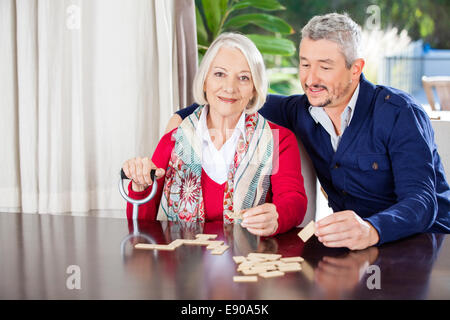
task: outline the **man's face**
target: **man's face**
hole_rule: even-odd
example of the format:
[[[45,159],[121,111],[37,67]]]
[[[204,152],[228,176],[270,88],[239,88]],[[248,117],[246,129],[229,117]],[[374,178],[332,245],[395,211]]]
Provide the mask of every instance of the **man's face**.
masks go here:
[[[350,99],[354,89],[357,84],[352,85],[352,70],[346,68],[345,59],[337,43],[323,39],[315,41],[308,38],[303,38],[300,44],[299,56],[300,60],[299,75],[302,87],[309,101],[312,106],[332,108],[337,107],[345,107]]]

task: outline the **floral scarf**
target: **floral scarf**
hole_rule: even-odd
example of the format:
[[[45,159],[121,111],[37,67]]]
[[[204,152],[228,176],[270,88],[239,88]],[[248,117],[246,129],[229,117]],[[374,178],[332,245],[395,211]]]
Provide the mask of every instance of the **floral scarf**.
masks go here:
[[[241,221],[241,211],[255,206],[264,203],[270,184],[270,176],[272,169],[272,162],[274,145],[272,131],[267,121],[257,113],[245,116],[245,128],[246,140],[241,133],[239,138],[234,158],[229,170],[224,193],[223,213],[224,223],[229,224]],[[202,155],[201,140],[196,132],[203,106],[199,106],[190,116],[184,119],[172,136],[175,140],[175,144],[166,173],[162,197],[157,219],[161,220],[195,222],[205,222],[205,213],[201,182],[202,166]]]

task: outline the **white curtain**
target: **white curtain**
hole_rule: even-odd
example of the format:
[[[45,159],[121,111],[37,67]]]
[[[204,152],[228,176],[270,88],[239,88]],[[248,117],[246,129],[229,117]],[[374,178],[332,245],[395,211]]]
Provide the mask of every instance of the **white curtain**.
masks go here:
[[[176,34],[176,10],[184,10],[183,15],[194,15],[193,0],[184,0],[185,6],[176,9],[175,0],[0,0],[0,7],[0,166],[0,212],[95,214],[101,213],[110,216],[124,216],[125,201],[121,198],[117,189],[118,174],[122,164],[126,159],[139,155],[151,156],[170,116],[179,108],[180,86],[183,98],[190,89],[179,80],[190,81],[179,75],[178,42],[196,43],[195,26],[185,27],[186,35]],[[196,65],[195,54],[183,64]]]

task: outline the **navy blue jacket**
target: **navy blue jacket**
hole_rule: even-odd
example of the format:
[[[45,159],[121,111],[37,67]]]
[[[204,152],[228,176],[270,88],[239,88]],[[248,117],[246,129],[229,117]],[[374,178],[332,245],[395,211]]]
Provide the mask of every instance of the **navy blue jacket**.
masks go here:
[[[341,140],[336,152],[332,148],[329,134],[320,124],[315,122],[308,111],[309,103],[305,94],[288,96],[269,95],[265,104],[259,111],[265,118],[294,132],[303,143],[314,165],[318,178],[328,197],[329,205],[334,211],[353,210],[365,220],[371,223],[378,232],[380,239],[379,244],[399,239],[416,233],[427,232],[450,232],[450,190],[434,140],[434,134],[430,120],[423,108],[406,93],[389,87],[375,86],[369,82],[361,74],[360,89],[353,117]],[[196,104],[177,112],[183,119],[196,108]]]

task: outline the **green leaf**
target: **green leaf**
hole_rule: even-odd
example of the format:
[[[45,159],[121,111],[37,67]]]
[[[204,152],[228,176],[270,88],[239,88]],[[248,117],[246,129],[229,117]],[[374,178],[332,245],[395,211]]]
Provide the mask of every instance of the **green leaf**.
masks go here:
[[[285,34],[290,34],[294,32],[293,28],[285,21],[282,19],[272,15],[260,13],[253,14],[247,14],[239,15],[229,19],[225,24],[224,28],[234,27],[235,28],[239,28],[251,23],[261,27],[268,31]]]
[[[220,0],[220,4],[221,16],[224,16],[228,8],[228,0]]]
[[[212,33],[214,38],[216,37],[219,30],[222,16],[221,11],[221,2],[216,0],[202,0],[202,4],[204,13],[205,13],[206,23],[209,29]]]
[[[232,6],[231,9],[232,11],[246,8],[250,6],[250,3],[246,2],[241,2],[239,3],[238,3]]]
[[[267,11],[282,10],[286,9],[278,1],[274,0],[243,0],[232,6],[231,10],[236,10],[246,8],[250,6]]]
[[[297,75],[288,74],[288,73],[277,72],[277,73],[270,74],[269,77],[270,83],[273,84],[282,82],[286,82],[290,80]]]
[[[206,29],[203,22],[203,19],[197,6],[196,9],[196,21],[197,37],[197,41],[199,44],[206,45],[208,44],[208,37]]]
[[[198,64],[199,66],[204,56],[205,52],[204,50],[199,50],[198,53]]]
[[[296,49],[295,44],[291,40],[273,37],[273,36],[260,35],[256,34],[248,34],[247,37],[251,39],[262,53],[279,55],[286,56],[290,56],[296,53]]]
[[[280,82],[278,83],[271,83],[270,86],[271,91],[275,93],[276,94],[287,95],[291,95],[292,93],[292,87],[289,82]]]

